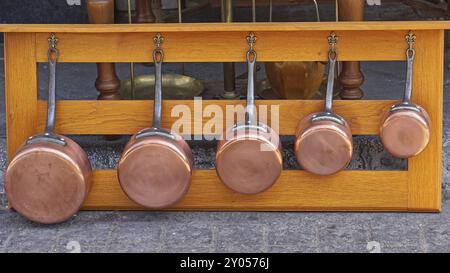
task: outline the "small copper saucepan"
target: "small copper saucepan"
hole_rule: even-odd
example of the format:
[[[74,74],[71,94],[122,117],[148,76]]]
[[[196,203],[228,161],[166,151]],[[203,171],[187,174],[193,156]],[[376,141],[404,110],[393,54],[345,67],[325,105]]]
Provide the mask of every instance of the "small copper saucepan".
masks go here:
[[[331,47],[329,54],[329,68],[327,89],[324,112],[310,114],[299,123],[296,133],[295,152],[298,163],[306,170],[317,175],[331,175],[347,167],[351,160],[353,147],[351,130],[349,124],[340,116],[334,113],[332,108],[333,96],[333,91],[337,58],[337,53],[335,49],[337,38],[333,32],[328,39]]]
[[[266,125],[256,121],[256,108],[254,104],[254,74],[257,54],[253,48],[256,38],[252,33],[247,37],[250,47],[246,55],[248,64],[248,77],[247,100],[245,123],[236,125],[226,132],[218,144],[216,156],[216,170],[221,181],[229,188],[237,192],[245,194],[256,194],[265,191],[275,183],[280,175],[282,170],[282,160],[281,143],[278,135],[273,129]]]
[[[415,51],[413,47],[416,38],[414,34],[410,33],[407,37],[409,47],[406,52],[407,62],[407,76],[404,97],[402,102],[391,107],[383,117],[380,128],[380,137],[383,144],[387,151],[396,157],[401,158],[408,158],[416,155],[423,151],[429,142],[430,138],[430,128],[431,126],[430,119],[426,111],[421,107],[412,103],[411,102],[412,89],[413,69],[415,55]]]
[[[164,208],[174,204],[180,200],[187,192],[190,186],[191,181],[193,158],[191,149],[181,136],[167,129],[161,128],[162,103],[162,65],[164,54],[160,46],[163,41],[163,37],[159,34],[155,38],[156,49],[153,52],[153,57],[155,68],[155,81],[154,104],[153,124],[151,128],[144,129],[132,136],[125,148],[118,165],[118,176],[120,184],[123,190],[128,197],[135,202],[145,207],[153,209]]]
[[[56,47],[57,38],[53,34],[49,39],[50,48],[48,52],[49,64],[49,88],[47,118],[45,133],[30,137],[19,150],[8,166],[5,177],[5,188],[9,203],[17,212],[32,221],[45,224],[52,224],[62,222],[72,217],[81,207],[86,198],[90,188],[91,165],[86,154],[81,147],[69,138],[54,133],[56,98],[55,92],[56,86],[56,66],[58,55]]]

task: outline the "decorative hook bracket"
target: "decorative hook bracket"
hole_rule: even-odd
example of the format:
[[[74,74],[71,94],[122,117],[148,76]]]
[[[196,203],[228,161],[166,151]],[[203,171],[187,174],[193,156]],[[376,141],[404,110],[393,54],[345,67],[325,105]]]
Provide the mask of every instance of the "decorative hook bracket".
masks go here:
[[[405,37],[405,39],[409,47],[409,49],[413,49],[413,47],[415,43],[417,38],[413,31],[409,31],[409,32]]]
[[[57,45],[58,41],[58,38],[57,38],[55,33],[52,33],[48,39],[48,43],[50,48],[53,49],[55,49]]]
[[[338,37],[335,32],[331,32],[329,36],[328,37],[328,44],[329,42],[331,52],[336,52],[336,45],[338,41]]]
[[[154,43],[156,47],[156,49],[161,49],[161,45],[162,45],[164,41],[164,37],[159,33],[157,33],[153,39],[154,41]]]
[[[249,45],[249,50],[252,51],[254,50],[254,45],[256,44],[257,38],[254,34],[253,32],[250,32],[246,39],[247,39],[248,47]]]

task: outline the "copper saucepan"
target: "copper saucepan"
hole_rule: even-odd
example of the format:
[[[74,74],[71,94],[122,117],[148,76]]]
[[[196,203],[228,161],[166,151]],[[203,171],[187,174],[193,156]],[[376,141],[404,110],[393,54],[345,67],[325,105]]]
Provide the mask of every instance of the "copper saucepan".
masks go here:
[[[153,56],[155,67],[155,89],[153,123],[151,128],[144,129],[131,137],[124,150],[118,165],[118,176],[120,184],[123,190],[128,197],[135,202],[145,207],[154,209],[167,207],[176,203],[186,194],[190,186],[191,180],[193,157],[191,149],[181,136],[167,129],[161,128],[162,102],[162,65],[164,54],[160,46],[164,38],[158,34],[155,38],[156,48],[153,52]]]
[[[411,103],[413,72],[414,59],[415,57],[415,51],[412,46],[416,38],[411,32],[407,37],[407,42],[410,45],[406,52],[407,62],[407,76],[404,97],[402,102],[391,107],[383,117],[380,128],[380,137],[383,144],[387,151],[398,158],[408,158],[416,155],[423,151],[429,142],[430,138],[430,130],[431,124],[429,116],[423,108],[415,104]]]
[[[53,34],[49,39],[50,48],[48,52],[49,64],[49,90],[46,128],[44,133],[30,137],[22,146],[11,161],[7,169],[5,177],[5,188],[9,203],[17,212],[30,220],[40,223],[47,224],[59,223],[68,219],[78,212],[87,196],[90,186],[91,165],[86,154],[81,147],[69,138],[54,133],[56,98],[55,92],[56,86],[56,65],[58,54],[56,47],[57,38]]]
[[[246,115],[246,119],[244,124],[237,124],[227,131],[218,144],[216,156],[216,170],[221,181],[229,188],[237,192],[245,194],[254,194],[262,192],[266,190],[276,182],[282,170],[282,160],[281,143],[278,134],[271,128],[265,124],[256,121],[256,108],[254,104],[254,73],[257,54],[252,47],[257,38],[251,34],[248,38],[250,48],[246,55],[248,64],[248,81]]]
[[[332,108],[333,96],[333,90],[335,75],[335,70],[337,59],[337,53],[335,49],[337,38],[333,32],[329,38],[329,42],[331,47],[329,54],[329,68],[327,89],[324,112],[310,114],[299,123],[296,133],[295,152],[298,163],[306,170],[317,175],[331,175],[347,167],[351,160],[353,147],[351,130],[349,124],[340,116],[334,113]]]

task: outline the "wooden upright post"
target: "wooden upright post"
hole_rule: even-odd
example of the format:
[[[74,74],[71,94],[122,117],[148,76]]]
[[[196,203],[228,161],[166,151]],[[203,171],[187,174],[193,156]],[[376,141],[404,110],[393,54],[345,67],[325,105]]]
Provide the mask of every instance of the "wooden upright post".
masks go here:
[[[360,62],[342,62],[342,71],[339,77],[339,80],[342,86],[342,89],[340,95],[341,99],[361,99],[363,96],[363,92],[360,87],[364,81],[364,77],[361,71],[360,66]],[[339,0],[339,21],[364,21],[364,8],[365,0]]]
[[[104,100],[109,100],[120,99],[119,92],[120,85],[120,81],[116,74],[115,65],[114,63],[97,63],[98,76],[95,84],[96,88],[100,93],[97,99]],[[90,22],[93,24],[110,24],[114,23],[114,0],[87,0],[86,3]]]
[[[7,145],[8,160],[11,160],[17,150],[25,141],[29,137],[37,133],[37,120],[38,109],[37,105],[38,93],[38,75],[37,71],[35,43],[36,37],[35,33],[5,33],[4,47],[5,49],[5,76],[6,98]]]

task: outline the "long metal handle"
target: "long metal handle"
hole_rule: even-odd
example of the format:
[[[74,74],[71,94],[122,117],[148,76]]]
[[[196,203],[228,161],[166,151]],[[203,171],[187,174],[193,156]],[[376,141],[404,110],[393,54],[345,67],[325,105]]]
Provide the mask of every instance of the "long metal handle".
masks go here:
[[[58,57],[59,51],[54,47],[50,47],[48,51],[49,71],[49,80],[48,97],[47,120],[46,124],[45,133],[52,134],[54,130],[55,124],[56,99],[56,65]]]
[[[246,56],[248,65],[248,75],[247,94],[246,117],[246,124],[250,125],[251,124],[256,124],[256,117],[255,113],[256,111],[254,101],[254,81],[255,65],[257,57],[256,51],[252,49],[251,49],[247,52]]]
[[[154,99],[153,123],[152,128],[161,128],[162,106],[162,64],[164,56],[162,49],[158,48],[153,51],[153,57],[155,69],[155,76]]]
[[[329,66],[328,79],[326,95],[325,104],[325,111],[328,113],[333,113],[332,107],[333,101],[334,82],[335,80],[335,72],[337,56],[336,52],[334,52],[330,51],[329,56]]]
[[[49,42],[48,58],[49,66],[49,81],[48,94],[47,117],[45,130],[43,134],[37,135],[32,136],[27,139],[26,144],[29,145],[43,141],[63,146],[67,145],[67,144],[64,138],[58,135],[54,134],[55,121],[56,103],[56,65],[59,53],[56,47],[56,43],[59,41],[53,33],[48,40]]]
[[[403,103],[408,104],[410,104],[411,100],[412,92],[413,74],[413,70],[415,55],[415,50],[412,48],[408,48],[406,52],[407,62],[407,72],[406,83],[403,100]]]

